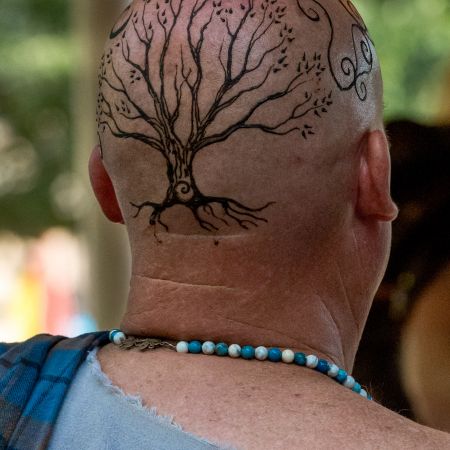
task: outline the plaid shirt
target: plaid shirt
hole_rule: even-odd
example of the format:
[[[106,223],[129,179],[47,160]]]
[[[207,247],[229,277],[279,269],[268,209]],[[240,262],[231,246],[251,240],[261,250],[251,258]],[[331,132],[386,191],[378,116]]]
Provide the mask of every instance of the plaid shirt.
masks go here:
[[[90,350],[98,346],[106,345],[109,341],[107,332],[96,332],[82,335],[75,338],[70,338],[41,334],[21,343],[8,344],[0,343],[0,450],[34,450],[47,448],[59,412],[71,382],[80,366]]]

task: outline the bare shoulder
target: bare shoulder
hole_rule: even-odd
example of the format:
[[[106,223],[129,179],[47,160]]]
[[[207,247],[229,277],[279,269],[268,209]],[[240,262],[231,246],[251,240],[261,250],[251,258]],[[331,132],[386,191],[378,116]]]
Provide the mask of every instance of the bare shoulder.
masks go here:
[[[421,425],[398,414],[374,402],[361,403],[358,397],[358,404],[352,400],[352,406],[349,401],[349,407],[354,410],[350,415],[353,425],[341,428],[346,431],[340,434],[347,434],[347,448],[388,449],[434,449],[438,450],[450,449],[450,434]],[[352,445],[352,441],[361,445]]]
[[[394,412],[373,401],[366,400],[339,386],[332,386],[330,390],[321,389],[323,398],[314,395],[315,399],[306,394],[304,404],[296,407],[294,417],[289,420],[289,412],[293,410],[293,404],[289,401],[279,405],[274,426],[287,430],[282,446],[270,448],[290,449],[306,448],[317,449],[344,448],[349,450],[376,449],[441,450],[450,449],[450,434],[421,425]],[[244,447],[253,450],[261,447],[256,446]]]
[[[294,370],[286,365],[261,364],[256,361],[233,360],[197,355],[174,354],[170,351],[160,351],[144,354],[137,352],[120,352],[108,345],[98,355],[103,370],[113,383],[119,386],[128,394],[140,395],[147,406],[156,408],[161,414],[173,416],[175,421],[186,431],[216,442],[230,443],[239,449],[252,450],[270,449],[277,450],[346,448],[344,449],[423,449],[450,450],[450,435],[420,425],[401,416],[338,385],[322,375],[308,370]]]

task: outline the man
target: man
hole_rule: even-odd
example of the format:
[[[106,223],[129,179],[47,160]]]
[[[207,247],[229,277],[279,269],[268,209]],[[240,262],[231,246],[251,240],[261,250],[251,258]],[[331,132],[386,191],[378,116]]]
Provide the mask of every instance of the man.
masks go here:
[[[106,215],[113,221],[126,223],[133,257],[130,297],[120,328],[127,336],[158,337],[173,342],[199,340],[251,346],[275,347],[318,356],[330,371],[333,364],[345,369],[343,383],[356,387],[345,372],[350,372],[371,301],[384,273],[390,246],[391,223],[398,211],[389,194],[389,152],[383,128],[381,76],[372,41],[360,16],[349,2],[325,0],[245,0],[241,2],[218,0],[134,0],[111,31],[99,73],[98,121],[100,146],[95,149],[89,162],[93,188]],[[351,448],[450,448],[449,436],[413,423],[363,397],[366,391],[344,387],[323,373],[293,364],[174,352],[166,347],[145,351],[107,343],[105,332],[52,343],[58,350],[49,350],[48,338],[24,349],[38,361],[20,358],[19,346],[6,349],[2,383],[14,367],[31,366],[45,374],[25,403],[25,412],[13,409],[11,388],[2,400],[14,418],[14,427],[1,423],[5,448],[37,448],[31,438],[33,426],[51,448],[216,448],[222,444],[244,449]],[[46,414],[41,410],[51,391],[58,406],[67,391],[66,401]],[[124,394],[137,396],[154,411],[131,404]],[[165,415],[171,415],[179,426],[168,425]],[[58,358],[70,359],[64,372]],[[89,349],[95,350],[79,368]]]

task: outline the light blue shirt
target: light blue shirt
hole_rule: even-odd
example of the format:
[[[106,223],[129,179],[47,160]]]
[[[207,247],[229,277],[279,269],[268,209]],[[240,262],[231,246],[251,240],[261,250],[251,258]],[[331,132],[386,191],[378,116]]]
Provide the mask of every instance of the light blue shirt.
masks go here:
[[[155,407],[151,408],[144,407],[139,396],[128,396],[118,387],[113,385],[109,379],[102,371],[96,355],[98,347],[88,354],[88,356],[78,371],[70,387],[56,422],[48,450],[203,450],[237,450],[229,445],[217,444],[182,430],[181,426],[175,423],[171,417],[158,415]]]

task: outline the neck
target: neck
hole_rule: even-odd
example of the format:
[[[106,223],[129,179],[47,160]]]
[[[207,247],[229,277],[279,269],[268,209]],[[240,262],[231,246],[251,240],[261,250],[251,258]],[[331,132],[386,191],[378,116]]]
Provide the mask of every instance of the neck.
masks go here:
[[[346,278],[343,274],[355,273],[354,267],[350,267],[355,258],[337,261],[336,256],[328,252],[320,258],[310,254],[298,254],[299,249],[294,250],[296,262],[305,260],[308,264],[282,264],[289,260],[289,250],[277,253],[272,246],[260,246],[257,254],[239,251],[239,242],[235,239],[221,240],[221,252],[214,252],[214,244],[206,253],[202,245],[195,246],[173,237],[169,241],[152,249],[156,264],[149,263],[146,258],[135,257],[128,308],[121,324],[122,330],[128,335],[153,336],[176,340],[193,340],[234,343],[248,345],[285,348],[315,354],[351,371],[355,355],[374,292],[362,288],[363,283],[359,277]],[[176,252],[170,252],[172,246],[176,247]]]

